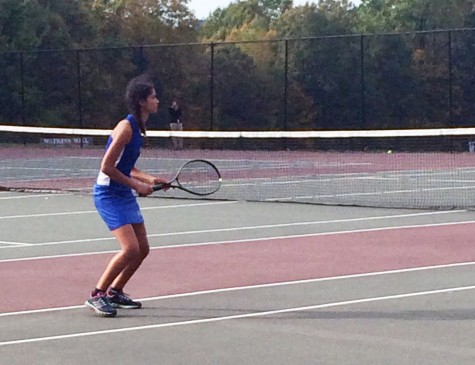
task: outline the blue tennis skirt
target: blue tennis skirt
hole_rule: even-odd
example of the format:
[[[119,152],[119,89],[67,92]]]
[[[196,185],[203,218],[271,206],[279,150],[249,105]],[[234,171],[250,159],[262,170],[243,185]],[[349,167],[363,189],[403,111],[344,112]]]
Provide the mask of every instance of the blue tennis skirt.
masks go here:
[[[118,192],[111,189],[107,186],[103,186],[95,184],[93,189],[94,203],[97,210],[109,229],[111,231],[128,224],[133,224],[144,223],[144,221],[136,198],[131,189],[128,189]]]

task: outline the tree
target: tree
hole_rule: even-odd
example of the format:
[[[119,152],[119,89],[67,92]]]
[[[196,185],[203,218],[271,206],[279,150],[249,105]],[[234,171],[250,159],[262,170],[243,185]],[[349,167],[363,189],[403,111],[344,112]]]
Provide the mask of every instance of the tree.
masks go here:
[[[452,45],[453,103],[453,118],[454,126],[475,126],[475,76],[473,71],[475,67],[475,31],[461,31],[459,32],[453,32],[451,37]],[[475,12],[473,12],[467,17],[465,26],[471,28],[475,28]]]
[[[75,76],[75,59],[65,51],[54,54],[45,50],[73,48],[79,44],[81,39],[85,39],[87,32],[86,26],[81,33],[75,29],[85,20],[80,17],[86,14],[80,2],[61,0],[52,2],[46,1],[25,1],[17,2],[9,0],[2,0],[0,4],[1,11],[0,36],[6,41],[2,49],[30,51],[21,58],[19,53],[14,66],[16,70],[24,69],[24,74],[14,73],[6,76],[6,83],[12,83],[10,78],[17,74],[16,90],[21,90],[20,80],[23,79],[23,87],[26,92],[24,96],[25,103],[22,107],[22,111],[29,121],[40,121],[45,124],[62,122],[66,120],[70,122],[77,118],[77,109],[72,102],[75,95],[76,83]],[[34,54],[34,50],[43,50]]]
[[[334,34],[351,34],[352,18],[351,5],[346,1],[325,0],[318,5],[307,5],[289,10],[274,24],[278,38],[290,38],[288,53],[289,80],[291,87],[288,91],[297,90],[301,96],[297,98],[289,94],[289,100],[295,99],[295,104],[289,104],[289,124],[296,123],[302,128],[311,129],[333,129],[357,127],[361,126],[360,106],[361,94],[361,76],[359,72],[359,39],[352,36],[345,36],[325,38],[320,36]],[[299,111],[305,114],[299,115]]]
[[[216,126],[221,130],[249,130],[270,129],[274,126],[275,121],[270,120],[269,116],[268,93],[256,66],[251,57],[242,52],[239,48],[232,44],[230,45],[221,45],[216,47],[214,59],[215,61],[215,78],[214,76]]]
[[[102,46],[130,47],[119,50],[104,51],[102,54],[90,52],[84,72],[87,76],[86,81],[91,104],[95,106],[94,95],[102,95],[106,101],[106,92],[112,88],[123,90],[126,80],[142,72],[147,72],[154,80],[162,103],[166,105],[174,97],[180,97],[183,101],[183,107],[186,113],[188,108],[194,109],[194,104],[209,105],[200,99],[195,101],[191,95],[196,97],[199,86],[195,86],[196,82],[206,84],[207,79],[196,81],[202,71],[206,56],[200,48],[188,44],[197,42],[196,33],[197,21],[186,5],[188,0],[173,1],[159,0],[109,0],[107,1],[95,1],[91,8],[103,42]],[[162,108],[157,119],[150,123],[155,127],[164,127],[168,118],[166,111]],[[191,127],[191,123],[200,123],[191,117],[186,127]],[[119,56],[110,58],[111,53]],[[116,93],[117,102],[121,95]],[[201,109],[195,114],[202,115]],[[101,112],[97,109],[96,114]]]
[[[195,29],[197,25],[197,21],[186,5],[189,0],[180,0],[171,2],[164,0],[110,0],[99,3],[95,1],[90,5],[93,10],[96,17],[101,23],[101,31],[103,35],[107,35],[112,32],[120,34],[120,38],[133,45],[139,45],[165,43],[184,42],[196,41],[196,36]]]
[[[365,32],[387,32],[410,31],[418,31],[438,29],[458,28],[463,26],[468,15],[471,13],[473,5],[471,1],[461,0],[363,0],[357,11],[359,19],[358,31]]]
[[[201,40],[205,42],[208,41],[225,41],[229,35],[234,32],[245,27],[256,29],[264,33],[269,31],[271,22],[275,21],[286,11],[291,8],[292,0],[249,0],[231,3],[226,9],[217,9],[205,22],[200,30]],[[255,38],[252,40],[257,40],[261,38]]]
[[[387,58],[386,64],[393,70],[392,75],[397,74],[401,75],[400,80],[406,80],[405,91],[401,94],[403,84],[398,85],[398,79],[390,74],[386,74],[386,81],[379,86],[388,91],[393,88],[391,94],[398,95],[393,104],[400,106],[391,112],[387,110],[386,115],[399,115],[399,126],[437,127],[450,124],[451,115],[454,111],[450,101],[450,94],[456,90],[451,90],[450,71],[449,47],[454,46],[449,43],[448,32],[430,33],[425,32],[434,29],[463,27],[467,18],[473,9],[471,3],[464,0],[387,0],[363,0],[361,5],[357,10],[357,24],[356,29],[360,32],[389,32],[402,31],[414,33],[398,37],[404,42],[405,46],[400,42],[396,49],[401,49],[388,57],[388,48],[379,48],[385,53],[378,53],[375,49],[370,53],[373,60]],[[374,68],[368,78],[372,82],[381,77],[382,69]],[[406,54],[405,48],[410,52],[401,63],[401,56]],[[389,42],[392,38],[386,37],[384,41]]]

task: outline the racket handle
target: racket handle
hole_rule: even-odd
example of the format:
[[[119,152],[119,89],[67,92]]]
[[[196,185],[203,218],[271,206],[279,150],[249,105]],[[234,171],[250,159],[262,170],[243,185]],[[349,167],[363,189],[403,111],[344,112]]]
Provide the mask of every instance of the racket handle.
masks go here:
[[[154,185],[152,189],[154,190],[152,191],[156,191],[169,188],[170,187],[170,183],[162,183]]]

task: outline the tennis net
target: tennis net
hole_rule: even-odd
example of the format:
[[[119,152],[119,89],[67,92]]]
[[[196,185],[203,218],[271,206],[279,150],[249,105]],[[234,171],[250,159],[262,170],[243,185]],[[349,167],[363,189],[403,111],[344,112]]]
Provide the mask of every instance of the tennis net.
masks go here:
[[[475,128],[341,131],[257,132],[148,131],[138,167],[149,173],[171,179],[181,165],[188,160],[198,158],[210,160],[218,167],[223,177],[223,187],[215,194],[206,198],[228,200],[269,201],[340,205],[432,209],[468,208],[475,205]],[[109,130],[25,127],[0,125],[0,185],[2,189],[29,191],[62,191],[91,192],[100,164]],[[193,198],[182,191],[156,192],[153,197]]]

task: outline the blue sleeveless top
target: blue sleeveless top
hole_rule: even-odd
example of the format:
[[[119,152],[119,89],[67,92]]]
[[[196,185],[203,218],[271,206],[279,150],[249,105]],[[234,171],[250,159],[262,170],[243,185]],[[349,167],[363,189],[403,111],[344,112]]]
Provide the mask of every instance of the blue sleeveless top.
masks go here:
[[[116,164],[117,169],[127,176],[130,177],[131,172],[139,158],[142,145],[142,137],[140,129],[136,120],[133,115],[129,114],[126,118],[129,122],[132,128],[133,132],[131,140],[124,148]],[[125,185],[119,183],[113,180],[107,175],[100,171],[96,181],[96,186],[108,187],[108,190],[118,191],[131,190],[131,188]],[[113,140],[112,134],[108,140],[106,146],[106,150],[109,148]]]

